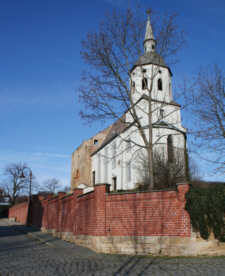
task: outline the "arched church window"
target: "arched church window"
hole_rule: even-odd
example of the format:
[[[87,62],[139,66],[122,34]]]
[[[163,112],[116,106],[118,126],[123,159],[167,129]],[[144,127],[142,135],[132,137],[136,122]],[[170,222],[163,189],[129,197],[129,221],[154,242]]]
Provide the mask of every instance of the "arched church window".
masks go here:
[[[164,109],[160,109],[159,119],[162,120],[164,117]]]
[[[160,79],[162,78],[158,79],[158,90],[162,91],[162,79]]]
[[[142,90],[143,90],[147,89],[148,85],[148,83],[147,78],[143,78],[142,81]]]
[[[135,82],[133,81],[132,80],[131,84],[134,89],[135,87]]]
[[[167,146],[168,158],[168,162],[171,163],[174,161],[174,155],[173,142],[172,135],[168,135],[167,140]]]

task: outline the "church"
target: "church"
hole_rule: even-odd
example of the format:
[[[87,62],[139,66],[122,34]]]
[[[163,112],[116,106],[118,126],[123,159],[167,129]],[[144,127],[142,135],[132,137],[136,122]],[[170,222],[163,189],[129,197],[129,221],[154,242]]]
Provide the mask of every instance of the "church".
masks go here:
[[[157,162],[154,166],[159,169],[159,174],[163,173],[159,164],[164,163],[169,169],[169,174],[171,174],[171,168],[181,166],[178,177],[184,176],[186,169],[186,129],[182,126],[181,119],[180,105],[173,100],[172,87],[172,72],[163,59],[156,51],[156,44],[149,16],[148,16],[144,41],[144,54],[140,56],[129,72],[130,78],[130,106],[123,116],[110,126],[97,134],[88,140],[84,141],[72,154],[71,180],[71,188],[84,188],[88,193],[95,184],[105,183],[110,184],[110,191],[127,190],[131,190],[137,188],[146,181],[147,161],[147,142],[151,141],[153,155],[153,164],[157,158]]]

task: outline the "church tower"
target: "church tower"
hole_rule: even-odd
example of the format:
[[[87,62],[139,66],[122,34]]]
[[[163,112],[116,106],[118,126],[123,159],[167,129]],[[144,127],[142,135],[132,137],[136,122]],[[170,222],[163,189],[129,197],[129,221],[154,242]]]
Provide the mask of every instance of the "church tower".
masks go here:
[[[149,108],[149,98],[151,103],[152,117],[151,123],[153,128],[153,145],[157,140],[159,145],[155,145],[154,148],[164,147],[164,152],[169,152],[168,147],[179,148],[182,152],[186,146],[185,136],[186,138],[186,129],[182,126],[181,122],[180,105],[173,100],[172,89],[172,73],[170,67],[165,62],[162,56],[157,53],[157,40],[155,39],[150,19],[149,11],[146,26],[145,35],[143,43],[144,53],[139,58],[130,71],[131,85],[131,94],[134,104],[137,103],[136,108],[136,112],[138,113],[138,117],[141,118],[143,127],[146,129],[149,124],[148,112]],[[165,154],[170,159],[171,154]]]
[[[152,99],[168,102],[170,102],[173,100],[172,95],[172,82],[171,84],[172,73],[170,69],[167,65],[164,60],[157,52],[157,41],[155,40],[150,20],[150,16],[148,13],[145,36],[143,43],[144,49],[144,54],[140,56],[136,63],[134,65],[131,70],[131,83],[134,103],[144,94],[151,93]]]

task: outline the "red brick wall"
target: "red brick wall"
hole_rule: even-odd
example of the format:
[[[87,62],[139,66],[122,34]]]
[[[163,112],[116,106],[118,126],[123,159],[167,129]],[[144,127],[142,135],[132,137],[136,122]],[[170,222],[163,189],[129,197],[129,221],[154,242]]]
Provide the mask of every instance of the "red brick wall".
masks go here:
[[[105,236],[105,218],[106,210],[105,203],[106,195],[106,191],[107,185],[97,185],[94,191],[89,193],[85,195],[80,195],[77,200],[77,208],[76,225],[77,223],[76,231],[73,233],[76,235],[84,235]]]
[[[28,202],[25,202],[15,205],[9,209],[9,215],[8,213],[9,218],[15,218],[16,221],[22,223],[22,224],[26,224],[28,211]]]
[[[75,235],[110,236],[178,236],[186,237],[190,236],[191,227],[188,213],[184,210],[185,204],[185,193],[189,190],[189,185],[178,185],[178,190],[117,194],[107,194],[107,185],[96,185],[94,191],[83,195],[82,190],[76,189],[73,194],[68,196],[61,194],[54,198],[50,198],[42,200],[38,199],[32,201],[31,216],[31,222],[37,226],[52,230],[54,229],[58,232],[70,232]],[[23,223],[24,219],[21,214],[21,210],[24,209],[24,213],[26,213],[25,207],[17,205],[10,209],[10,214],[18,214],[18,221]]]
[[[190,236],[190,223],[189,216],[184,209],[184,201],[180,199],[180,194],[175,191],[159,192],[137,193],[122,195],[113,194],[106,197],[106,229],[107,235],[116,236],[186,236]]]

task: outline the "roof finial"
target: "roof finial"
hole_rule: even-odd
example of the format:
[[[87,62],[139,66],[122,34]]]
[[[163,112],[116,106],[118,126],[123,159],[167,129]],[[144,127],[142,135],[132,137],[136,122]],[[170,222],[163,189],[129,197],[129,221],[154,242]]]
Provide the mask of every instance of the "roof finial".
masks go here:
[[[146,31],[145,36],[144,45],[145,53],[148,52],[153,52],[155,49],[155,44],[156,44],[153,33],[151,24],[150,19],[151,10],[149,8],[146,12],[148,16],[146,27]]]

